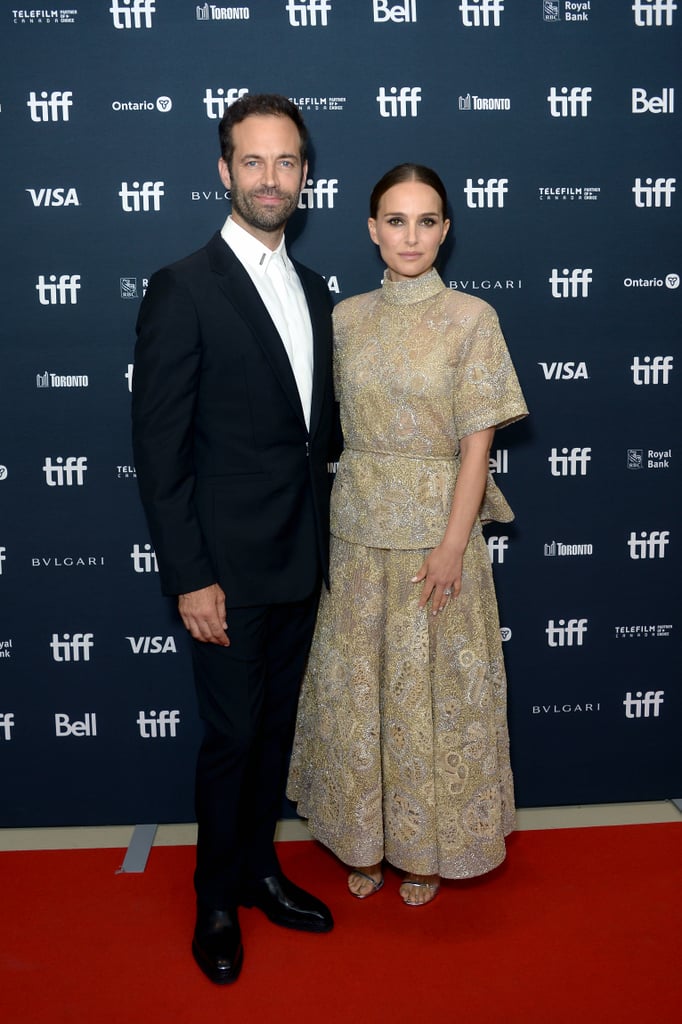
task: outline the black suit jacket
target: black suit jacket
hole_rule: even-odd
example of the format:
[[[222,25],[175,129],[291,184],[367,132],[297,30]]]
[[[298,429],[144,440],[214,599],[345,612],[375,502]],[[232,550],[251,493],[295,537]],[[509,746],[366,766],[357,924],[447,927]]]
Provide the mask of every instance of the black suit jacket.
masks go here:
[[[218,582],[226,592],[228,608],[300,600],[312,591],[321,569],[327,579],[329,479],[327,467],[334,412],[331,364],[331,299],[323,278],[295,262],[307,299],[313,329],[314,359],[311,423],[307,430],[293,372],[281,339],[249,275],[218,232],[203,249],[153,274],[139,312],[133,384],[133,442],[136,471],[165,594],[185,593]]]

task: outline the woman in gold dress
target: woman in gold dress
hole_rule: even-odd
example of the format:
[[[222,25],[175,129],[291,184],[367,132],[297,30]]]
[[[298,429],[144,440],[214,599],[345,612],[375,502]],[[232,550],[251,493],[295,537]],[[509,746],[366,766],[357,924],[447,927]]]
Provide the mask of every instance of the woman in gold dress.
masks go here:
[[[372,190],[368,230],[387,267],[382,288],[341,302],[335,309],[335,383],[345,442],[332,494],[331,589],[323,595],[300,701],[288,791],[313,834],[351,868],[348,887],[360,899],[382,888],[384,860],[405,874],[399,892],[406,905],[425,905],[436,896],[441,878],[462,879],[489,872],[505,858],[505,839],[515,824],[506,714],[506,684],[492,571],[481,522],[512,520],[512,512],[487,471],[494,430],[528,414],[494,309],[478,298],[446,288],[433,265],[449,229],[445,187],[432,169],[406,163],[389,171]]]

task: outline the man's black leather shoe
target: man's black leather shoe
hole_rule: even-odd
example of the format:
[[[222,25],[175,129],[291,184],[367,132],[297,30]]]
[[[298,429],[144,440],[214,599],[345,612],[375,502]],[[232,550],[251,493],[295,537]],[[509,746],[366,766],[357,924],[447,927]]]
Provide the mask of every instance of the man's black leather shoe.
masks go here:
[[[240,973],[243,961],[243,951],[240,928],[236,911],[213,910],[199,905],[197,911],[197,919],[192,944],[192,951],[197,964],[208,978],[216,984],[227,984],[236,980]]]
[[[243,906],[250,907],[254,906],[263,911],[272,922],[287,928],[310,932],[322,933],[330,931],[333,927],[333,918],[325,904],[290,881],[281,874],[262,879],[245,887],[240,901]]]

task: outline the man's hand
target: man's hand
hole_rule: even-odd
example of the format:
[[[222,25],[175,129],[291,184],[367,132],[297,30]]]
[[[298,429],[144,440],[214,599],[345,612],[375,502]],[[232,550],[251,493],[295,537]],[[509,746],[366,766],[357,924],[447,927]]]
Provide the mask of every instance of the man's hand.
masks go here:
[[[227,635],[226,604],[224,591],[217,583],[208,587],[178,596],[178,609],[184,625],[195,640],[229,647],[230,641]]]

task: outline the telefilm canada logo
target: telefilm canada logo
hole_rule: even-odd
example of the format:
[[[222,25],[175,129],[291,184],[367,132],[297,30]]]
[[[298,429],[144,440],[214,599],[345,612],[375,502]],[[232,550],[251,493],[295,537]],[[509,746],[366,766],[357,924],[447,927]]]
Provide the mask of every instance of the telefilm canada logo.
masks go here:
[[[137,479],[135,465],[127,465],[121,464],[116,466],[116,473],[119,480],[133,480]]]
[[[195,12],[195,20],[200,21],[241,21],[250,19],[250,8],[246,6],[232,6],[226,7],[206,3],[196,5]]]
[[[538,187],[538,199],[543,202],[595,202],[600,198],[601,190],[601,186],[590,186],[586,185],[576,186],[565,186],[544,186]]]
[[[51,7],[43,9],[11,10],[11,16],[14,24],[31,25],[53,25],[74,24],[78,13],[78,9],[64,9]]]
[[[616,638],[621,639],[654,639],[669,638],[672,634],[673,628],[673,624],[641,624],[615,625],[614,628]]]
[[[328,97],[292,96],[288,98],[304,113],[313,112],[334,112],[343,111],[347,102],[347,97]]]
[[[649,470],[666,470],[671,468],[672,456],[672,448],[662,449],[651,449],[629,448],[627,452],[626,465],[628,470],[632,471]]]
[[[568,22],[575,23],[583,23],[588,22],[592,11],[591,0],[542,0],[542,12],[544,21],[550,23]]]

